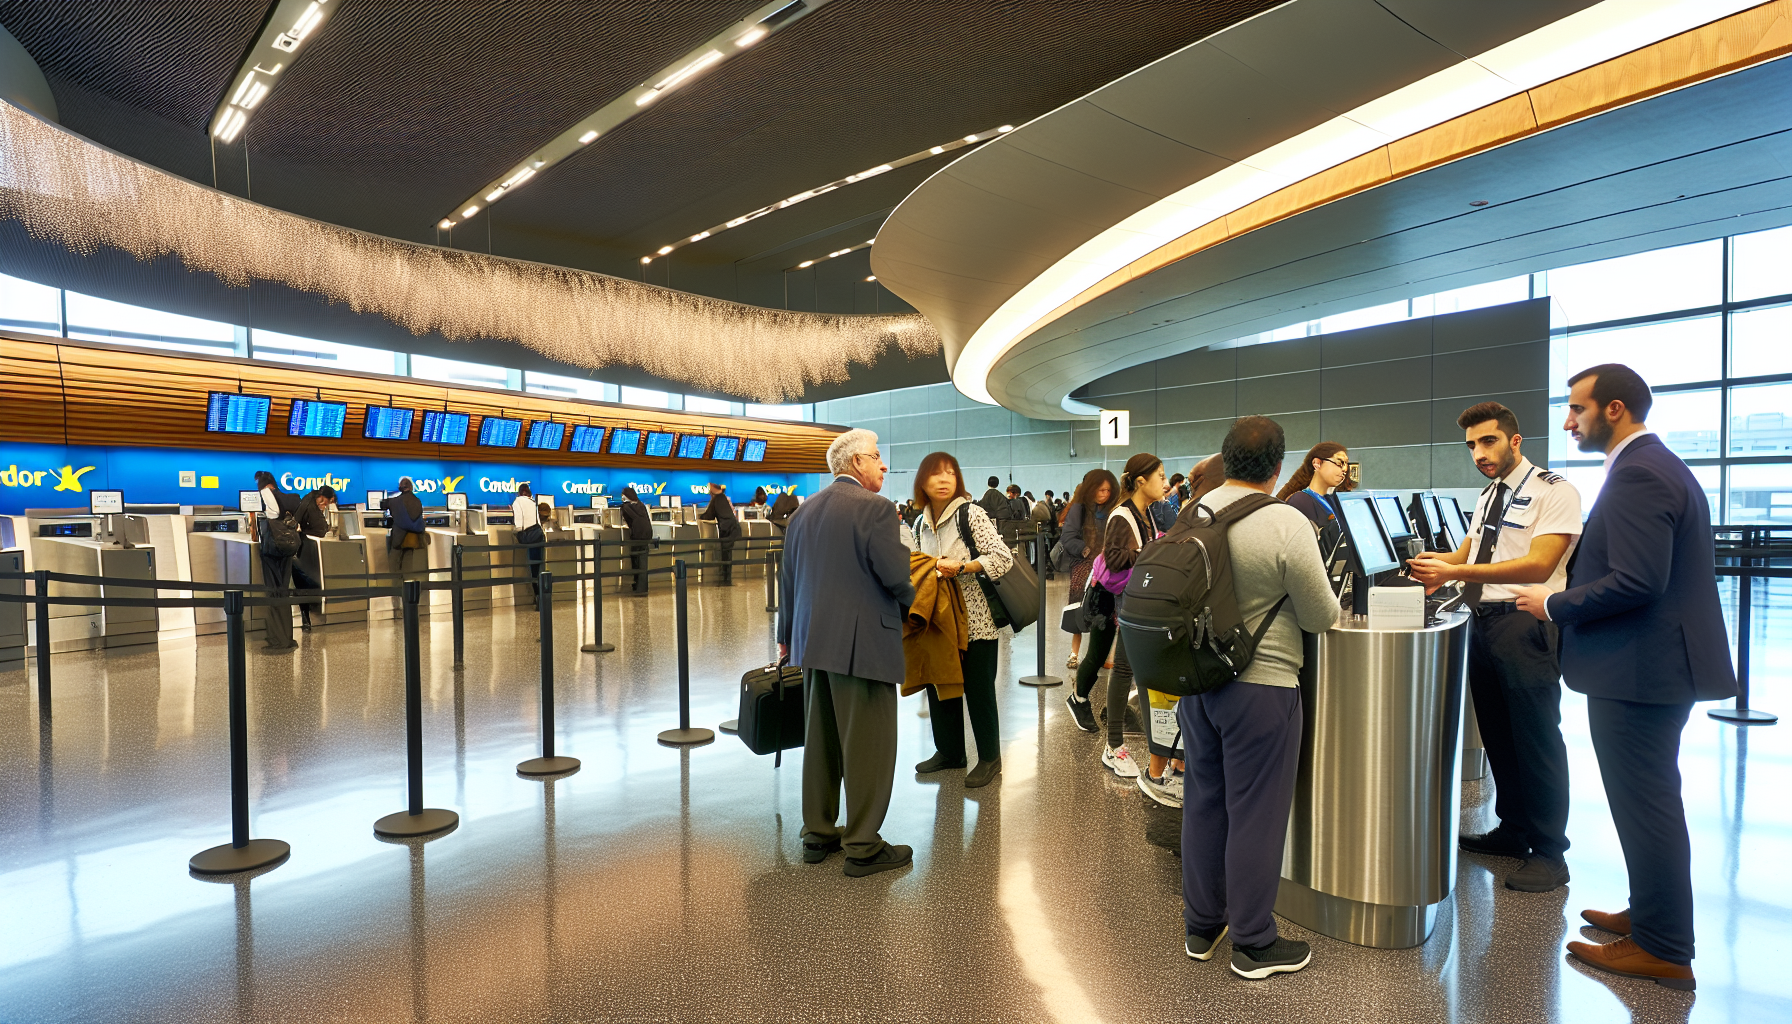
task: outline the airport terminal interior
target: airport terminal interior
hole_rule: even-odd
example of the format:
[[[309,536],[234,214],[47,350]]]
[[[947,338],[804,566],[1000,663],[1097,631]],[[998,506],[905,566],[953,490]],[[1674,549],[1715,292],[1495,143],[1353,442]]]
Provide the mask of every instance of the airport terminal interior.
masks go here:
[[[1792,1020],[1792,900],[1780,874],[1792,835],[1792,425],[1792,0],[1017,0],[680,0],[663,3],[315,0],[0,1],[0,1021],[1053,1021],[1746,1022]],[[1145,578],[1204,536],[1220,482],[1280,493],[1293,540],[1268,580],[1250,528],[1232,534],[1228,593],[1154,644]],[[1267,692],[1290,707],[1284,757],[1221,709]],[[1610,724],[1616,708],[1690,708],[1666,754]],[[1217,875],[1233,916],[1216,938],[1184,916]],[[1284,635],[1242,610],[1282,594],[1303,609]],[[1242,671],[1224,617],[1267,631]],[[1247,905],[1270,915],[1269,939],[1246,942]],[[1684,910],[1645,878],[1691,886]],[[829,783],[844,850],[825,842]]]

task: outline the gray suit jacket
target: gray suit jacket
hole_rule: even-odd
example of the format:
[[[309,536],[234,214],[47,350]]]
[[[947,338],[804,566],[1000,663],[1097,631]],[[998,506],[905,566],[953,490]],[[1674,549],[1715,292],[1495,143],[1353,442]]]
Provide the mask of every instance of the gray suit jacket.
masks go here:
[[[895,506],[849,477],[841,477],[802,504],[790,518],[784,540],[777,640],[789,646],[792,665],[897,684],[905,679],[901,609],[913,602],[914,590],[909,574],[909,552],[901,542]]]

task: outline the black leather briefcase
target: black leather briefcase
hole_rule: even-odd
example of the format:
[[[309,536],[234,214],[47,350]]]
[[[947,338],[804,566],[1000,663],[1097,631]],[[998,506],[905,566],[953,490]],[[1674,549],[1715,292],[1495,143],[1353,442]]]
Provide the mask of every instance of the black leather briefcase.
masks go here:
[[[781,765],[781,751],[804,744],[804,681],[801,669],[781,663],[751,669],[742,676],[738,716],[738,735],[754,754],[775,753],[775,765]]]

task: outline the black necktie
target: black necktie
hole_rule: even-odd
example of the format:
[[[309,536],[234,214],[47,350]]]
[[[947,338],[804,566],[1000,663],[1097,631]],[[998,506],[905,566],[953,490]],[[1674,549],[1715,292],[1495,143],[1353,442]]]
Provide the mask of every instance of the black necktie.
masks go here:
[[[1484,516],[1479,547],[1473,564],[1487,564],[1492,561],[1495,547],[1502,522],[1508,487],[1505,483],[1500,482]],[[1478,609],[1484,587],[1483,583],[1471,582],[1464,585],[1464,602],[1472,609]]]

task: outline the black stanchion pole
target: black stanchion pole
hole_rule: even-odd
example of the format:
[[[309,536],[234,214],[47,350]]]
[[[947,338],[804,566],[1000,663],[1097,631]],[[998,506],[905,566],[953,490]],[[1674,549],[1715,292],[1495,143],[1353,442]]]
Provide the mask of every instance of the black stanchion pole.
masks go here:
[[[683,558],[674,561],[675,589],[675,612],[678,676],[679,716],[679,728],[658,733],[658,742],[673,746],[699,745],[713,741],[714,731],[707,729],[690,727],[690,692],[687,601],[687,567]]]
[[[50,718],[52,690],[50,623],[48,596],[48,570],[34,570],[34,587],[36,650],[36,670],[40,716]]]
[[[1035,567],[1038,585],[1039,616],[1033,627],[1036,635],[1036,674],[1019,679],[1020,684],[1038,687],[1059,686],[1064,680],[1046,673],[1046,632],[1049,620],[1046,587],[1046,555],[1040,532],[1035,530],[1033,544]]]
[[[203,850],[189,860],[190,870],[203,874],[219,874],[250,870],[283,861],[290,853],[290,845],[277,839],[249,839],[246,690],[246,643],[244,627],[244,595],[242,591],[225,591],[223,597],[227,628],[228,713],[231,781],[232,843]]]
[[[1740,726],[1777,724],[1778,716],[1750,708],[1750,672],[1753,594],[1752,577],[1746,571],[1756,563],[1752,556],[1739,559],[1742,571],[1738,578],[1737,623],[1738,627],[1736,672],[1739,692],[1734,707],[1709,710],[1707,714],[1712,719]],[[1750,549],[1766,541],[1747,531],[1743,543]]]
[[[554,748],[554,666],[552,604],[552,572],[545,571],[539,576],[537,598],[540,635],[541,725],[542,756],[522,761],[517,767],[518,774],[537,777],[563,774],[576,770],[581,765],[577,758],[556,756]]]
[[[766,612],[771,613],[777,611],[776,595],[777,579],[774,551],[768,549],[765,555],[766,599]]]
[[[419,619],[419,605],[422,591],[420,580],[406,580],[403,585],[402,599],[405,667],[408,807],[406,811],[385,815],[374,822],[375,833],[385,836],[410,836],[425,835],[453,827],[459,822],[455,811],[423,807],[422,724]]]
[[[453,545],[451,564],[453,589],[451,593],[451,604],[453,639],[453,664],[457,667],[464,665],[464,557],[463,546],[458,542]]]
[[[592,557],[592,575],[597,578],[592,579],[592,641],[581,646],[581,651],[587,653],[607,653],[615,650],[614,645],[604,642],[603,635],[603,624],[602,561],[601,557],[602,541],[594,538],[591,545]]]

